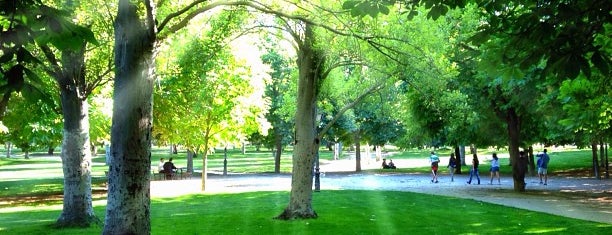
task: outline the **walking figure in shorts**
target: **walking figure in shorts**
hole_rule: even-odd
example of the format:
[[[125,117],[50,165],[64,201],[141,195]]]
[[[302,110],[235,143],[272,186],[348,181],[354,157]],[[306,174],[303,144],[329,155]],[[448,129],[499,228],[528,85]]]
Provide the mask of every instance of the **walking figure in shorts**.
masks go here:
[[[550,159],[547,153],[547,149],[545,149],[542,151],[544,152],[537,155],[538,159],[537,161],[538,169],[538,173],[540,181],[540,185],[541,184],[547,185],[547,167]],[[544,181],[541,180],[545,179],[544,180]]]
[[[438,165],[440,161],[438,156],[432,151],[430,156],[430,160],[432,172],[432,178],[431,182],[434,183],[438,183],[438,179],[437,175],[438,169]]]

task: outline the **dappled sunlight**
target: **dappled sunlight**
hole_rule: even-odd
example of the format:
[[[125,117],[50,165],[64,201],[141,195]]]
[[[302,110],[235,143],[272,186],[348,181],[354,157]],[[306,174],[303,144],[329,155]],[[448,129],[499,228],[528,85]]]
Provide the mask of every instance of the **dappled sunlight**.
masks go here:
[[[62,204],[57,204],[55,205],[44,205],[24,206],[18,206],[12,207],[0,208],[0,214],[6,214],[18,212],[30,212],[43,211],[47,211],[62,210],[63,206]]]
[[[557,233],[565,231],[567,231],[567,228],[563,227],[558,227],[556,228],[530,228],[526,229],[524,233],[530,234],[549,233]]]

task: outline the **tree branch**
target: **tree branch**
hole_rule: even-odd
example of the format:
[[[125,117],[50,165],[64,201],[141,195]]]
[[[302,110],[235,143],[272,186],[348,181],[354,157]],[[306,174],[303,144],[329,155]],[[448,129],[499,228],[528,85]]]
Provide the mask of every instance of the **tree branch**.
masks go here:
[[[382,80],[372,86],[367,90],[358,96],[355,100],[350,103],[346,105],[341,109],[336,114],[332,119],[318,134],[317,139],[321,139],[325,134],[338,119],[347,111],[352,108],[360,102],[366,97],[372,93],[379,90],[384,87],[383,84],[385,80]]]

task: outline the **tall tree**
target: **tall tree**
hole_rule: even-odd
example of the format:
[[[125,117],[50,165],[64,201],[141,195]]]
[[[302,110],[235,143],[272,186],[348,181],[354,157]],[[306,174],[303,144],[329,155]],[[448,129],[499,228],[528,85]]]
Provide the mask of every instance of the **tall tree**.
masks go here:
[[[232,55],[227,44],[232,35],[240,31],[241,26],[248,15],[246,11],[242,10],[223,11],[208,19],[209,29],[197,36],[178,35],[189,39],[170,46],[174,52],[178,51],[176,62],[172,62],[176,68],[176,74],[171,73],[164,77],[160,83],[159,102],[155,102],[155,136],[177,141],[185,145],[189,151],[202,155],[202,191],[206,190],[207,161],[208,155],[213,146],[235,142],[241,139],[249,129],[255,129],[259,126],[256,120],[265,102],[254,102],[262,99],[251,95],[257,92],[250,86],[256,82],[249,70]],[[187,44],[182,46],[177,44]]]
[[[13,45],[17,46],[17,50],[10,50],[4,57],[10,58],[16,53],[18,62],[17,66],[9,70],[15,73],[10,77],[22,82],[8,82],[13,87],[6,90],[4,98],[9,98],[11,90],[22,90],[23,84],[14,86],[23,82],[24,74],[29,74],[30,79],[36,78],[32,71],[23,66],[20,67],[21,62],[36,62],[44,66],[44,71],[57,81],[60,91],[64,122],[62,154],[62,160],[65,179],[64,186],[64,206],[62,214],[55,225],[62,226],[88,226],[93,222],[97,221],[91,203],[91,155],[89,151],[88,112],[86,99],[90,91],[85,81],[85,73],[84,60],[85,48],[88,42],[97,43],[90,29],[75,24],[70,17],[74,16],[78,3],[71,1],[65,2],[63,11],[44,5],[39,1],[10,1],[11,3],[2,6],[4,13],[10,14],[10,28],[17,26],[15,34],[21,37],[13,37]],[[39,47],[42,54],[46,57],[46,61],[35,59],[27,50],[26,44],[34,45],[34,41]],[[54,50],[63,55],[59,61],[56,57]],[[25,91],[37,91],[29,86],[25,86]]]
[[[150,169],[152,114],[152,93],[154,77],[154,53],[157,32],[154,12],[155,7],[152,1],[137,2],[126,0],[120,0],[115,25],[115,58],[114,101],[111,136],[111,154],[112,160],[109,167],[108,194],[106,213],[103,234],[150,234],[150,192],[149,187]],[[143,11],[143,19],[138,11]]]
[[[293,70],[288,60],[281,54],[277,50],[279,44],[270,40],[271,45],[267,46],[267,53],[262,56],[262,61],[270,66],[271,69],[270,76],[271,81],[267,84],[265,92],[267,97],[271,100],[270,108],[266,116],[267,120],[271,123],[272,127],[270,133],[272,134],[272,138],[270,138],[273,142],[271,146],[273,146],[275,167],[274,168],[274,173],[280,173],[281,157],[283,148],[291,141],[292,132],[291,123],[283,114],[280,110],[285,106],[284,101],[284,95],[288,88],[291,74]]]
[[[161,7],[158,12],[163,19],[158,21],[154,2],[149,0],[134,1],[128,0],[119,0],[117,16],[115,22],[115,86],[113,98],[113,115],[111,131],[111,155],[112,159],[109,169],[109,187],[105,223],[103,234],[150,234],[150,200],[149,187],[152,128],[152,95],[155,76],[155,66],[154,61],[160,41],[184,27],[197,16],[214,8],[224,5],[249,5],[250,2],[239,1],[233,2],[210,2],[206,0],[197,0],[175,4],[168,1],[160,1]]]
[[[304,28],[299,37],[294,38],[298,48],[297,54],[298,54],[297,64],[299,69],[297,105],[296,116],[296,125],[295,144],[293,162],[293,171],[291,185],[291,191],[289,204],[277,218],[282,219],[307,218],[316,218],[317,214],[312,207],[312,190],[313,180],[312,175],[315,157],[317,153],[320,142],[317,136],[315,125],[316,104],[318,89],[324,63],[323,55],[320,49],[316,49],[316,35],[314,31],[314,26],[309,23],[301,22],[297,25]],[[296,36],[298,32],[294,32]]]

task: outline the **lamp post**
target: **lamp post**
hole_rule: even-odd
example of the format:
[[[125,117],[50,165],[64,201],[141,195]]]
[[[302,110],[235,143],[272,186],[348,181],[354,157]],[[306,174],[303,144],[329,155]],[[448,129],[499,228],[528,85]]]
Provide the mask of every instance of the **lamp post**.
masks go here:
[[[320,192],[320,175],[319,158],[319,153],[318,148],[316,152],[315,167],[315,187],[314,191],[316,192]]]
[[[320,171],[319,152],[320,141],[317,136],[315,145],[316,145],[315,165],[315,171],[314,184],[315,188],[314,191],[316,192],[320,192]],[[320,123],[324,114],[322,113],[315,117],[317,123],[320,125],[322,123]]]

